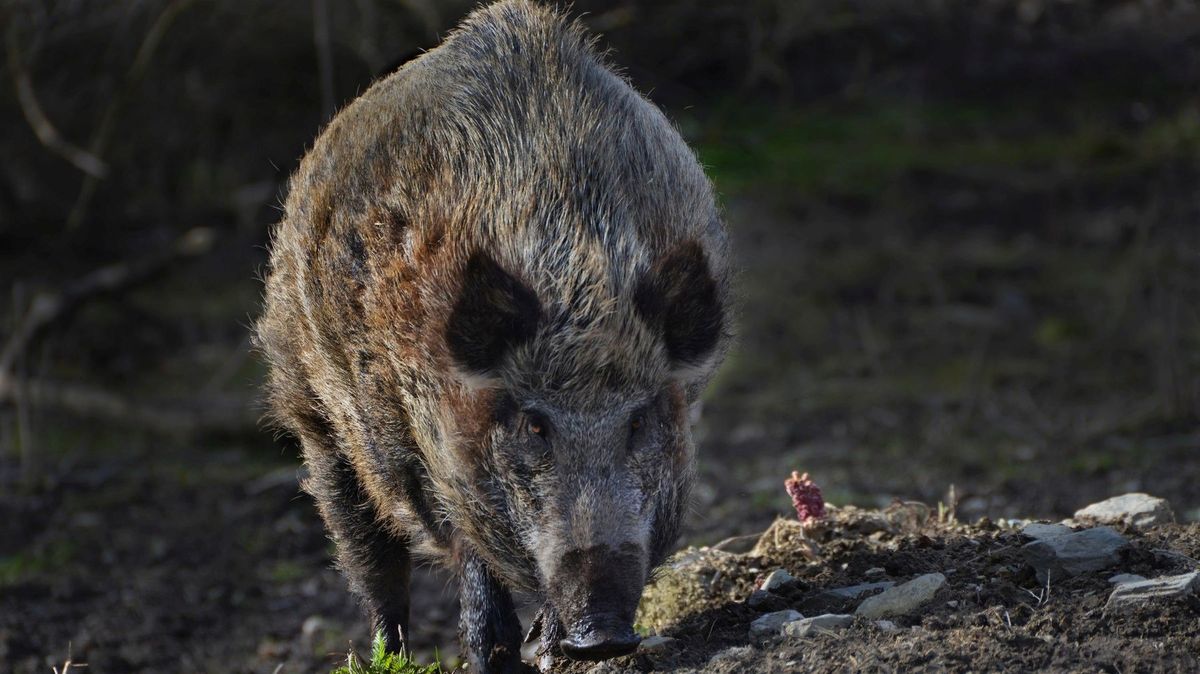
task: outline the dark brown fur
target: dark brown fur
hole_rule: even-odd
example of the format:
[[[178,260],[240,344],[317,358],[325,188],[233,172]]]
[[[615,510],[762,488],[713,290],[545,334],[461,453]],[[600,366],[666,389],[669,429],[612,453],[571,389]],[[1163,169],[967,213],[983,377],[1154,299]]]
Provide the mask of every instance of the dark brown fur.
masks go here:
[[[543,596],[548,634],[602,629],[587,622],[599,615],[626,616],[649,573],[671,549],[686,504],[693,454],[686,411],[722,358],[728,342],[726,235],[698,162],[660,112],[605,66],[578,25],[526,0],[508,0],[475,12],[443,45],[382,80],[336,116],[320,136],[292,180],[284,218],[274,233],[264,313],[257,325],[258,342],[270,362],[269,399],[276,420],[300,439],[311,476],[307,484],[337,544],[339,564],[392,648],[399,648],[408,622],[408,571],[411,555],[430,557],[457,569],[463,581],[464,638],[470,661],[481,670],[516,669],[509,587]],[[619,578],[567,572],[591,569],[599,555],[624,569]],[[610,584],[621,605],[596,605],[596,584]],[[543,422],[553,427],[553,435],[530,436]]]

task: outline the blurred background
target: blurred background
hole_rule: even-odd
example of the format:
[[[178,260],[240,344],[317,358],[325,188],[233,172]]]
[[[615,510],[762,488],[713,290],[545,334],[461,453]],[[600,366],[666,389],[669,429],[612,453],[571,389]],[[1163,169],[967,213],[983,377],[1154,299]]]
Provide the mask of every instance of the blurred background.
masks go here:
[[[1193,2],[1162,0],[577,0],[573,7],[637,88],[664,108],[696,150],[722,194],[740,270],[739,343],[707,394],[699,427],[701,484],[684,543],[705,543],[761,530],[790,507],[781,482],[795,468],[813,474],[832,503],[874,506],[912,499],[954,507],[959,518],[1060,517],[1111,494],[1144,490],[1170,499],[1184,519],[1200,519],[1200,13]],[[266,244],[295,165],[333,111],[400,64],[435,44],[475,3],[456,0],[124,0],[4,0],[0,5],[5,67],[0,78],[0,527],[0,671],[43,672],[72,654],[95,672],[326,672],[368,633],[330,560],[331,547],[309,500],[297,491],[297,446],[259,425],[262,365],[249,349],[248,327],[258,312]],[[414,644],[419,654],[455,654],[456,600],[450,579],[431,570],[418,578]]]

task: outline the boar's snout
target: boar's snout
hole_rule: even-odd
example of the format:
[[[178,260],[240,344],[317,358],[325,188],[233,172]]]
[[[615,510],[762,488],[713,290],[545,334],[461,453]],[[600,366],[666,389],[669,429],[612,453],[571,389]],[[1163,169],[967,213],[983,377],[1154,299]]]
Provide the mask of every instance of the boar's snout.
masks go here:
[[[558,608],[566,636],[559,643],[562,653],[574,660],[600,660],[633,653],[641,639],[631,627],[645,581],[645,556],[640,546],[625,543],[617,549],[604,545],[569,552],[562,557],[550,589],[550,600]]]
[[[634,631],[629,620],[615,614],[609,613],[587,616],[571,627],[567,637],[560,641],[559,645],[563,653],[572,660],[602,660],[629,654],[635,651],[641,639]]]

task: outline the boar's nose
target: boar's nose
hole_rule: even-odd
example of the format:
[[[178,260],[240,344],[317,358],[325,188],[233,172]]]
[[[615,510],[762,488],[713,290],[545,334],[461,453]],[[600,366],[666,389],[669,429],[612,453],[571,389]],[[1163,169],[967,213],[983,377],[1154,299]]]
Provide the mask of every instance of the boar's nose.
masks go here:
[[[628,621],[615,614],[607,613],[585,617],[570,628],[569,635],[558,643],[562,651],[569,659],[597,661],[629,654],[635,651],[641,639],[634,631]]]

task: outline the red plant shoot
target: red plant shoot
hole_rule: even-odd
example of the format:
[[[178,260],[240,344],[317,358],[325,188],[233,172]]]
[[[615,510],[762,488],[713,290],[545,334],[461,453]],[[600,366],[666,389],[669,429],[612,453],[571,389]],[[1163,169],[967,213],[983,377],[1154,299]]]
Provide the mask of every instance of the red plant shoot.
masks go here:
[[[785,488],[792,500],[797,513],[798,520],[805,526],[811,526],[825,517],[825,504],[820,487],[810,479],[807,473],[801,474],[793,470],[791,477],[785,481]]]

